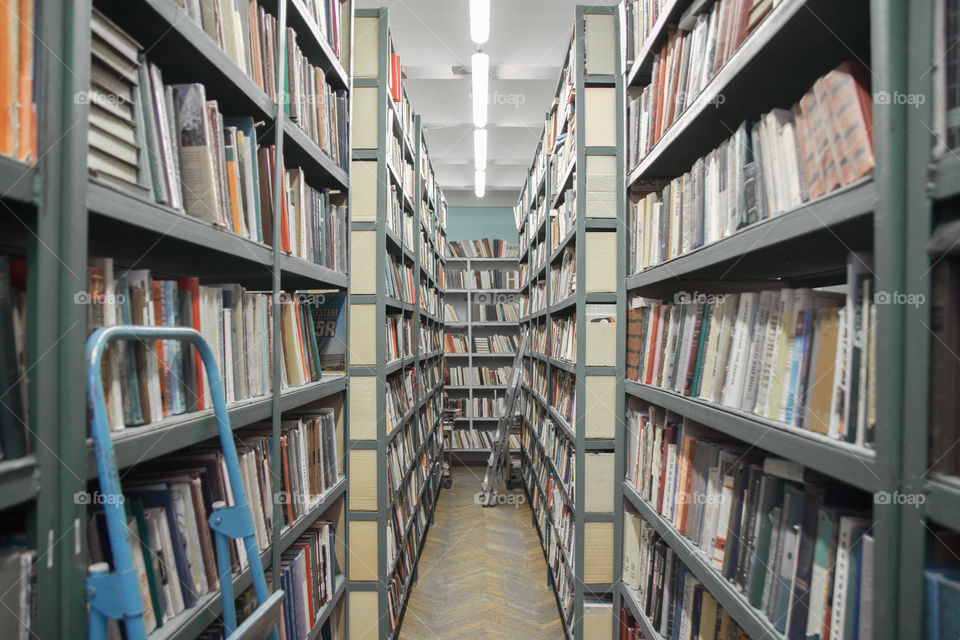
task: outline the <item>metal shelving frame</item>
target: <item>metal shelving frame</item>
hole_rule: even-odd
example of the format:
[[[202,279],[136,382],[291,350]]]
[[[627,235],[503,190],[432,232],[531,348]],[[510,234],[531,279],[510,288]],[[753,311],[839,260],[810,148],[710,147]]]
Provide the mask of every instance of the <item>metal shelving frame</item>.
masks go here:
[[[780,287],[843,284],[845,259],[850,250],[874,250],[876,290],[927,293],[925,245],[930,232],[929,220],[905,222],[909,194],[912,211],[927,206],[943,185],[928,185],[929,135],[912,112],[908,127],[907,106],[874,101],[874,150],[877,164],[872,176],[794,210],[749,227],[719,241],[636,274],[621,270],[629,293],[664,299],[683,289],[717,290],[745,281],[780,280]],[[787,0],[772,10],[706,88],[635,168],[623,166],[625,199],[636,179],[674,177],[730,134],[718,123],[748,118],[795,101],[816,79],[846,59],[857,58],[857,47],[868,50],[874,91],[927,91],[906,83],[908,51],[914,80],[932,65],[931,1],[904,4],[885,0],[873,0],[842,9],[823,0]],[[930,335],[921,326],[925,310],[878,304],[878,363],[876,439],[873,449],[841,443],[729,408],[631,381],[624,382],[620,412],[631,396],[660,406],[776,455],[800,462],[868,494],[928,491],[933,487],[917,472],[912,484],[900,468],[926,469],[926,439],[919,436],[907,444],[902,435],[905,422],[925,424],[927,411],[926,371]],[[925,522],[915,507],[874,500],[872,533],[875,538],[873,632],[876,639],[919,637],[923,610],[922,558]],[[624,482],[624,454],[617,455],[616,606],[628,606],[651,637],[659,638],[621,580],[623,511],[628,505],[651,524],[688,567],[752,637],[781,638],[764,614],[749,606],[742,594],[710,567],[710,563]],[[667,4],[625,79],[629,86],[648,83],[653,56],[666,39],[667,27],[697,0],[676,0]],[[790,45],[795,68],[771,83],[773,72],[761,60]],[[859,30],[864,41],[847,44],[837,35],[857,20],[870,26]],[[932,490],[926,507],[958,509],[960,499],[940,503]],[[727,102],[714,110],[704,106],[712,97],[724,93]],[[621,412],[617,435],[618,451],[626,440]],[[626,322],[619,327],[618,345],[626,345]],[[907,131],[917,138],[908,162]],[[913,335],[910,350],[905,349],[905,335]],[[629,244],[625,233],[622,249],[628,256]]]
[[[590,637],[596,627],[585,628],[584,601],[592,597],[611,599],[618,588],[614,581],[616,523],[614,469],[623,410],[622,375],[626,343],[612,329],[609,335],[589,334],[586,307],[593,304],[617,305],[617,327],[625,321],[625,282],[619,276],[625,264],[620,231],[624,220],[623,175],[616,169],[610,202],[592,201],[586,185],[593,177],[594,163],[609,161],[617,168],[623,166],[623,146],[617,142],[623,137],[623,79],[618,52],[619,24],[616,6],[577,6],[570,56],[561,66],[573,65],[576,97],[575,122],[576,152],[555,188],[551,181],[553,156],[548,149],[543,176],[534,184],[536,159],[525,186],[528,211],[523,212],[521,225],[528,227],[529,247],[522,253],[528,262],[528,278],[519,285],[528,296],[534,283],[545,282],[546,307],[521,318],[521,325],[547,327],[547,353],[552,353],[550,330],[552,318],[576,313],[576,360],[569,362],[531,352],[523,365],[531,371],[536,364],[545,364],[549,398],[544,398],[527,385],[521,385],[529,401],[537,403],[574,444],[575,455],[573,584],[572,624],[564,624],[565,637],[578,640]],[[550,242],[549,211],[563,202],[567,186],[576,193],[576,227],[555,247],[550,247],[545,266],[535,269],[531,258],[536,244]],[[574,295],[554,302],[550,290],[550,265],[560,261],[565,246],[576,246],[576,282]],[[559,370],[575,375],[576,403],[573,424],[567,424],[553,408],[552,374]],[[602,582],[584,583],[587,546],[609,550],[608,567],[590,567],[610,577]],[[587,455],[609,455],[610,477],[602,480],[603,486],[586,486],[598,480],[587,478]],[[595,64],[608,64],[603,73],[590,73],[587,57],[587,28],[603,34],[602,47],[594,43]],[[589,118],[604,119],[612,123],[609,144],[597,144],[598,135],[588,141]],[[614,250],[586,258],[592,243],[604,241],[612,234]],[[542,200],[547,210],[543,220],[532,229],[532,212]],[[610,389],[616,406],[607,406],[593,395],[602,389]],[[534,513],[534,522],[547,556],[547,538],[554,530],[541,531]],[[594,98],[612,91],[608,112],[598,111],[603,99]],[[610,507],[596,505],[596,496],[611,495]],[[523,463],[526,474],[533,472],[532,462],[524,449]],[[524,421],[524,427],[536,441],[532,426]],[[610,620],[612,631],[616,624],[616,614]],[[559,78],[558,94],[565,79]],[[551,578],[547,585],[555,589]]]
[[[498,296],[508,296],[516,300],[518,289],[491,288],[485,289],[472,288],[472,279],[466,289],[447,289],[445,295],[449,299],[455,296],[465,301],[467,317],[465,322],[446,327],[450,333],[460,333],[465,327],[469,351],[465,353],[444,353],[444,365],[466,366],[472,375],[474,366],[491,364],[511,366],[516,353],[498,354],[478,354],[473,351],[474,330],[479,328],[484,335],[513,333],[518,338],[519,323],[503,322],[480,322],[473,319],[472,306],[478,295],[493,296],[495,302]],[[502,268],[506,270],[519,268],[518,257],[482,258],[448,257],[446,263],[452,267],[463,265],[466,274],[478,269]],[[471,376],[470,384],[459,386],[446,385],[447,391],[459,394],[466,393],[468,412],[472,412],[472,400],[482,394],[496,398],[500,391],[506,392],[506,385],[485,385],[475,384]],[[498,417],[475,417],[471,415],[458,418],[454,423],[454,429],[473,429],[496,430]],[[459,449],[451,448],[452,459],[466,464],[480,462],[491,450],[487,448],[473,448]]]
[[[287,145],[287,164],[302,166],[312,185],[348,191],[351,178],[287,119],[279,103],[270,100],[173,0],[136,0],[126,3],[42,0],[36,14],[38,101],[38,162],[33,166],[0,157],[0,231],[10,252],[27,256],[27,348],[31,453],[24,458],[0,461],[1,507],[24,519],[29,547],[37,550],[37,637],[73,637],[87,625],[87,504],[74,498],[96,478],[87,426],[85,375],[86,307],[73,301],[76,293],[86,290],[88,256],[103,255],[168,276],[193,275],[207,282],[238,282],[251,289],[272,290],[277,304],[280,289],[348,289],[349,277],[205,224],[167,207],[132,196],[87,176],[89,105],[76,97],[86,95],[90,80],[90,27],[92,3],[141,43],[168,82],[202,82],[223,111],[251,115],[265,123],[260,138],[275,143],[279,155]],[[217,436],[210,410],[171,418],[146,427],[131,427],[115,434],[119,467],[125,468]],[[328,376],[304,387],[280,390],[279,369],[275,368],[274,393],[229,405],[232,428],[271,419],[275,438],[279,438],[281,412],[326,399],[343,398],[341,418],[345,445],[349,433],[345,376]],[[350,65],[344,68],[296,0],[263,0],[284,30],[288,13],[298,14],[293,26],[313,63],[333,71],[341,87],[349,89]],[[345,477],[305,516],[285,531],[277,520],[271,547],[264,554],[265,565],[274,568],[274,584],[279,584],[280,554],[304,528],[324,514],[344,509]],[[220,600],[213,593],[200,605],[171,620],[154,634],[158,638],[193,638],[215,617]],[[352,39],[352,3],[346,2],[345,26]],[[342,603],[340,587],[320,620]],[[235,589],[245,588],[250,575],[235,576]],[[279,478],[279,460],[271,460],[274,477]],[[281,72],[286,57],[278,55]]]
[[[441,364],[442,350],[420,349],[420,326],[428,325],[443,329],[443,319],[419,308],[420,279],[437,291],[441,312],[444,294],[437,277],[431,278],[421,264],[420,247],[423,232],[429,237],[431,258],[442,263],[441,245],[419,218],[423,206],[431,220],[442,220],[440,208],[446,206],[442,193],[428,194],[421,160],[428,155],[419,116],[414,116],[412,130],[406,131],[389,92],[390,46],[389,10],[385,8],[355,10],[355,73],[353,77],[353,176],[351,237],[352,255],[351,317],[362,323],[350,348],[353,358],[348,374],[354,391],[353,417],[365,427],[354,429],[349,443],[350,457],[366,462],[356,473],[370,474],[371,462],[375,477],[352,477],[353,486],[369,492],[358,506],[356,493],[348,517],[351,544],[350,553],[348,637],[389,639],[398,636],[409,597],[415,584],[420,553],[429,531],[440,488],[440,411],[402,476],[402,486],[409,482],[421,451],[437,451],[412,515],[401,533],[404,543],[421,508],[427,515],[427,524],[415,548],[411,574],[402,588],[398,624],[391,630],[388,592],[398,560],[388,564],[387,549],[391,502],[388,487],[388,443],[407,428],[417,429],[423,408],[443,389],[442,374],[433,389],[417,388],[413,407],[388,434],[386,412],[387,379],[412,366],[417,373],[434,363]],[[386,359],[386,314],[400,311],[414,324],[414,354],[393,362]],[[413,269],[416,288],[413,304],[385,298],[387,253]],[[408,247],[386,227],[386,212],[391,202],[390,184],[396,184],[403,208],[414,216],[414,234]],[[402,155],[414,166],[414,191],[408,193],[387,158],[388,135],[399,137]],[[432,486],[433,503],[424,504],[428,486]]]

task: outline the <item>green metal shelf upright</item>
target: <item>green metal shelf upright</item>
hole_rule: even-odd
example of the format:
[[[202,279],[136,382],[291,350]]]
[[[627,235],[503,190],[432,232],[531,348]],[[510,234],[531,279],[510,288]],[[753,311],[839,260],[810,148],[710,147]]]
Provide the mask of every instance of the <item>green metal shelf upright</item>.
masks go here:
[[[409,596],[415,584],[420,551],[426,539],[440,487],[440,411],[434,411],[434,424],[420,424],[428,417],[427,405],[438,407],[443,385],[442,375],[428,390],[425,368],[435,365],[440,371],[442,350],[421,347],[421,328],[442,330],[443,318],[421,308],[421,286],[434,291],[442,311],[443,292],[437,273],[442,256],[441,228],[445,223],[445,201],[439,189],[431,193],[423,170],[430,165],[419,116],[405,117],[406,96],[395,102],[390,90],[391,38],[387,8],[356,10],[352,121],[353,137],[351,208],[351,360],[350,370],[352,431],[349,445],[351,464],[350,509],[348,516],[350,551],[348,637],[390,639],[398,635]],[[428,456],[427,472],[408,522],[400,523],[395,535],[401,540],[394,561],[387,561],[392,507],[415,475],[421,455]],[[388,433],[386,397],[389,379],[411,372],[417,381],[412,407]],[[387,360],[387,314],[399,313],[413,325],[413,350],[410,356],[392,361]],[[406,469],[401,470],[399,486],[390,488],[388,448],[408,429],[423,434]],[[386,297],[387,256],[412,269],[414,286],[412,303]],[[412,237],[405,240],[386,226],[394,192],[405,215],[412,216]],[[398,567],[406,543],[414,542],[409,574],[401,581]],[[388,150],[392,138],[399,146],[400,166],[393,166]],[[421,259],[421,243],[432,265],[433,275]],[[427,523],[415,541],[420,514]],[[413,170],[413,183],[407,183],[406,164]]]

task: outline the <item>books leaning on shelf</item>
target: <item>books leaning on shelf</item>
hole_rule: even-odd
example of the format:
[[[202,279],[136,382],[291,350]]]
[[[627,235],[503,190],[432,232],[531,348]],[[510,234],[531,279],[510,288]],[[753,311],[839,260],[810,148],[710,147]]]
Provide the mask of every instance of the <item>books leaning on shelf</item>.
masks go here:
[[[27,264],[23,258],[12,258],[0,253],[0,384],[3,390],[0,396],[0,458],[4,460],[22,457],[29,452],[29,425],[28,370],[26,362],[27,336],[26,326],[27,298],[26,294]]]
[[[708,296],[704,301],[644,306],[628,310],[627,378],[632,380],[737,409],[792,426],[856,444],[872,446],[875,420],[876,354],[875,305],[870,274],[861,266],[848,284],[848,296],[807,289],[783,289]]]
[[[756,608],[760,609],[784,637],[871,638],[872,633],[857,635],[857,611],[872,598],[872,581],[865,568],[873,565],[865,559],[873,552],[868,496],[861,500],[850,488],[788,460],[766,456],[694,422],[652,405],[632,403],[627,412],[626,482],[653,511],[701,552],[703,563],[721,574]],[[643,554],[652,547],[652,531],[643,519],[627,511],[624,532],[624,581],[640,594],[639,603],[650,597],[645,580]],[[667,620],[655,609],[651,618],[657,626]],[[859,620],[868,627],[872,620]]]
[[[473,289],[514,289],[518,287],[517,272],[514,270],[473,270],[473,279],[471,284]]]
[[[402,314],[395,314],[386,316],[386,351],[388,360],[395,360],[404,357],[413,355],[413,323],[411,319],[406,317]]]
[[[576,255],[575,248],[569,246],[564,249],[560,265],[551,266],[550,271],[550,298],[552,303],[564,301],[575,293],[576,287]]]
[[[459,334],[449,333],[444,335],[445,353],[468,353],[469,351],[468,337],[464,334]]]
[[[37,0],[18,0],[5,3],[0,10],[0,40],[4,48],[0,57],[0,114],[2,121],[0,128],[0,155],[11,157],[23,162],[32,163],[37,162],[37,110],[38,84],[34,76],[35,66]]]
[[[552,383],[553,397],[552,404],[558,415],[566,421],[568,425],[573,424],[576,407],[576,383],[575,376],[568,372],[561,370],[554,370],[551,375],[552,377]]]
[[[387,430],[389,434],[397,427],[404,418],[413,408],[416,389],[416,376],[413,368],[408,367],[389,378],[386,385]]]
[[[310,305],[296,296],[282,295],[279,311],[274,309],[270,293],[246,291],[240,284],[200,285],[198,279],[188,277],[172,280],[153,278],[149,270],[129,270],[117,275],[111,258],[94,258],[88,270],[88,292],[77,293],[79,301],[87,304],[88,330],[120,324],[191,327],[199,331],[215,354],[227,403],[266,395],[272,390],[272,314],[280,312],[283,365],[281,369],[282,389],[320,380],[322,373],[317,337]],[[126,342],[110,344],[104,358],[104,383],[109,424],[112,430],[159,421],[165,417],[213,407],[207,374],[196,351],[178,341],[156,341],[152,344]]]
[[[393,254],[388,253],[388,259],[384,265],[386,279],[385,282],[387,296],[409,303],[413,302],[415,296],[413,271],[411,267],[405,264],[398,263]]]
[[[93,20],[88,163],[92,175],[139,197],[154,201],[257,242],[272,244],[275,233],[279,234],[281,250],[338,271],[346,271],[346,198],[342,192],[313,188],[301,167],[286,168],[280,158],[283,183],[280,214],[273,212],[274,167],[278,161],[273,146],[258,145],[256,126],[253,117],[224,117],[216,100],[208,100],[204,84],[164,85],[160,68],[142,58],[139,45],[94,9]]]
[[[501,257],[505,258],[518,257],[519,253],[518,243],[495,239],[484,238],[472,240],[454,241],[449,242],[448,257],[471,258],[488,258]]]
[[[576,313],[569,316],[554,318],[551,319],[551,335],[552,355],[555,359],[564,360],[572,362],[576,360]]]
[[[0,550],[0,610],[0,622],[10,635],[11,640],[27,640],[36,637],[35,632],[37,616],[36,587],[36,552],[25,546],[26,535],[18,535],[6,538]]]
[[[846,62],[819,79],[791,110],[775,109],[752,123],[743,122],[731,138],[697,161],[687,173],[668,182],[662,189],[638,198],[631,206],[631,272],[637,272],[721,239],[750,224],[790,211],[869,174],[873,170],[872,109],[867,72],[860,65]],[[632,111],[634,135],[644,120]]]
[[[632,168],[657,142],[683,112],[698,96],[749,35],[751,30],[759,21],[746,2],[739,0],[720,0],[698,16],[692,30],[673,29],[668,39],[654,57],[650,83],[643,90],[639,102],[627,110],[637,110],[638,114],[631,113],[627,125],[631,127],[631,145],[628,151],[628,167]],[[760,3],[769,7],[772,3]]]
[[[747,639],[748,635],[738,626],[729,613],[677,557],[673,550],[659,537],[650,525],[628,510],[624,519],[624,583],[631,591],[631,595],[655,631],[665,638],[688,637],[706,640]],[[625,610],[631,618],[622,618],[622,623],[629,627],[632,614]]]

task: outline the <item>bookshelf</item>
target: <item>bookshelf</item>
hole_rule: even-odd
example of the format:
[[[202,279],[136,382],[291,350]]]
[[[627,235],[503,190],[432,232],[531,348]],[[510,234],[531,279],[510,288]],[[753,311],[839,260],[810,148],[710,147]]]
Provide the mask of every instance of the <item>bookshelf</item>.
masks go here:
[[[929,227],[906,224],[903,132],[908,117],[902,108],[872,101],[874,170],[866,176],[703,243],[638,269],[631,266],[632,230],[622,241],[626,306],[636,297],[672,302],[687,292],[732,293],[783,287],[822,287],[845,292],[851,252],[873,252],[874,291],[926,291],[904,280],[905,265],[926,264],[916,256],[905,261],[904,247],[916,231],[918,254],[929,237]],[[915,637],[922,626],[923,535],[918,508],[870,499],[884,492],[906,491],[907,470],[900,462],[926,455],[906,439],[903,400],[915,397],[915,416],[926,416],[927,393],[919,388],[900,396],[903,383],[923,385],[923,375],[904,376],[904,359],[922,358],[912,371],[921,371],[926,342],[915,336],[918,349],[905,350],[903,323],[915,310],[877,304],[876,341],[886,347],[876,350],[876,425],[872,446],[843,441],[723,404],[629,378],[623,382],[618,412],[637,403],[655,405],[678,421],[695,422],[759,455],[783,458],[830,477],[858,499],[857,506],[872,513],[873,554],[871,638]],[[850,58],[870,66],[872,91],[906,89],[907,9],[885,2],[845,4],[843,8],[817,0],[776,4],[743,38],[695,95],[683,96],[686,102],[633,166],[624,162],[625,196],[629,212],[646,194],[687,173],[703,157],[731,137],[744,120],[751,124],[774,108],[791,109],[819,78]],[[616,575],[624,576],[623,512],[640,515],[737,624],[752,637],[786,638],[764,611],[752,606],[742,590],[713,566],[709,558],[625,480],[626,458],[616,459]],[[682,30],[694,30],[698,13],[710,12],[712,3],[678,0],[660,4],[660,10],[625,69],[628,102],[655,80],[652,74],[678,23]],[[662,637],[635,599],[636,593],[621,583],[615,595],[615,608],[627,607],[649,638]],[[929,24],[919,29],[910,18],[911,42],[929,44]],[[619,450],[627,441],[621,414],[616,437]],[[930,19],[928,2],[909,9]],[[924,191],[917,163],[914,192]],[[622,322],[617,339],[626,341],[629,327]],[[792,62],[786,71],[779,62],[786,54]],[[928,132],[913,131],[928,143]],[[907,527],[918,537],[907,538]]]
[[[614,491],[615,427],[622,402],[617,372],[623,365],[623,349],[610,318],[622,319],[623,280],[618,276],[623,257],[617,228],[623,224],[622,182],[618,175],[622,154],[622,75],[616,53],[619,29],[616,7],[577,7],[573,32],[552,108],[546,115],[542,137],[515,212],[520,238],[521,282],[521,322],[532,334],[532,348],[525,360],[521,399],[524,485],[548,566],[548,587],[554,590],[566,637],[573,639],[612,637],[615,622],[610,603],[617,586],[614,577]],[[602,312],[604,322],[589,322]]]
[[[491,258],[466,258],[449,256],[446,263],[448,271],[458,270],[464,273],[466,288],[446,288],[446,303],[455,309],[459,322],[446,321],[445,335],[465,336],[467,351],[460,353],[444,352],[444,366],[465,370],[466,384],[446,384],[448,398],[453,401],[461,400],[465,403],[464,414],[454,421],[454,429],[487,432],[491,437],[498,424],[499,412],[496,402],[505,398],[506,384],[481,384],[474,373],[476,367],[511,367],[515,358],[515,350],[485,353],[476,353],[474,340],[505,336],[519,340],[519,324],[515,322],[474,319],[475,305],[501,304],[517,306],[517,289],[477,286],[472,276],[473,272],[490,270],[517,271],[518,262],[516,257]],[[466,463],[482,461],[484,455],[490,453],[490,448],[470,446],[451,448],[453,460]],[[483,407],[484,416],[474,415],[474,403],[492,403]]]
[[[351,413],[353,425],[350,443],[351,472],[349,526],[350,531],[349,634],[351,638],[397,638],[439,492],[442,406],[443,260],[445,248],[446,202],[436,183],[421,125],[402,88],[401,69],[390,31],[388,9],[357,10],[354,42],[352,191],[351,254]]]
[[[274,144],[289,166],[300,166],[312,187],[348,190],[350,176],[285,116],[282,106],[272,99],[173,0],[139,0],[129,3],[52,1],[40,3],[35,18],[37,39],[45,44],[36,48],[39,93],[37,137],[40,160],[34,165],[0,157],[0,191],[4,212],[0,217],[5,255],[26,260],[29,455],[0,461],[0,482],[5,523],[27,531],[27,546],[37,552],[35,599],[38,615],[32,632],[39,637],[69,637],[87,625],[86,579],[89,562],[87,522],[91,507],[75,497],[97,486],[93,450],[87,431],[84,345],[87,337],[87,309],[74,295],[88,290],[87,270],[91,257],[110,256],[122,268],[145,268],[160,277],[196,276],[206,283],[230,282],[273,294],[275,304],[282,290],[347,291],[348,275],[285,253],[278,245],[256,242],[116,187],[88,174],[88,102],[77,97],[89,95],[91,71],[91,9],[97,9],[146,49],[147,59],[163,70],[165,84],[200,82],[224,112],[252,116],[263,123],[261,142]],[[345,408],[346,375],[329,373],[304,386],[284,388],[276,367],[271,393],[227,405],[234,430],[266,421],[279,439],[281,415],[320,406],[335,407],[341,460],[349,429]],[[116,432],[114,442],[121,473],[217,436],[211,409],[178,415]],[[298,1],[277,0],[260,5],[276,18],[282,31],[289,23],[311,63],[330,71],[341,89],[349,89],[351,61],[348,45],[339,58]],[[340,569],[346,570],[343,545],[346,478],[341,478],[290,528],[274,520],[273,543],[263,551],[264,567],[272,567],[276,585],[281,555],[311,523],[325,516],[338,523]],[[213,591],[150,635],[156,638],[194,638],[218,615],[220,594]],[[314,623],[313,636],[336,608],[343,617],[343,576],[335,593]],[[352,38],[352,4],[337,4],[344,40]],[[249,586],[249,571],[233,575],[235,594]],[[271,470],[279,478],[279,460],[272,460]]]

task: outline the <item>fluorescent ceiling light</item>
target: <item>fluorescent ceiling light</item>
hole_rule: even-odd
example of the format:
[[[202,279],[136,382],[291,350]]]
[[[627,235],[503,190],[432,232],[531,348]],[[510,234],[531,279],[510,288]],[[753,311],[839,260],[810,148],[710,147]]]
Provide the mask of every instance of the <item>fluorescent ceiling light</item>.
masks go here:
[[[470,28],[471,38],[474,43],[480,45],[486,43],[489,37],[490,23],[490,0],[470,0]]]
[[[487,158],[487,133],[486,129],[475,129],[474,136],[475,171],[484,171],[486,166]]]
[[[477,198],[483,198],[485,193],[485,171],[475,171],[475,194]]]
[[[488,90],[489,56],[483,53],[475,53],[472,57],[472,82],[473,118],[475,127],[482,128],[486,126],[487,122],[487,96]]]

